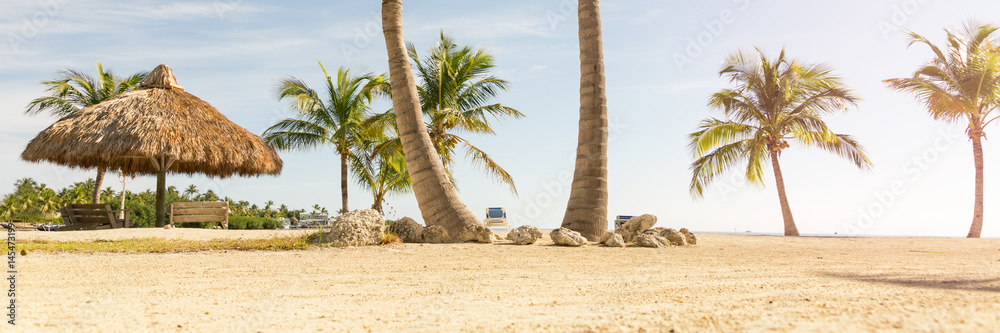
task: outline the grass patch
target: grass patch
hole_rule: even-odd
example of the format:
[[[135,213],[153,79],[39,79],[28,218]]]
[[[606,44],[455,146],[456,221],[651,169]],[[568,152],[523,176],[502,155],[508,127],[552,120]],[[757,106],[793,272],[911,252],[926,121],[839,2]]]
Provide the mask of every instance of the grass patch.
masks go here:
[[[403,243],[402,239],[395,234],[387,230],[383,233],[382,239],[381,237],[380,244],[382,245],[386,245],[396,243]]]
[[[18,242],[17,247],[22,250],[32,253],[37,252],[60,253],[124,253],[128,254],[149,253],[175,253],[209,251],[280,251],[303,250],[319,243],[320,233],[298,236],[279,237],[263,239],[216,239],[204,241],[155,238],[145,238],[114,240],[76,241],[64,241],[60,242],[40,240]]]

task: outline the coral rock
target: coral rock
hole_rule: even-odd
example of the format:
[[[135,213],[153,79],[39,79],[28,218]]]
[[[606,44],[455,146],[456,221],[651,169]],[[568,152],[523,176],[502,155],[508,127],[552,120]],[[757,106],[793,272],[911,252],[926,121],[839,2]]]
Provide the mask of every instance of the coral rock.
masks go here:
[[[626,243],[625,243],[623,238],[622,235],[618,234],[614,234],[606,240],[603,244],[610,247],[626,247]]]
[[[565,228],[559,228],[554,230],[550,233],[550,237],[556,245],[567,246],[572,246],[577,247],[582,246],[587,244],[588,240],[578,232]]]
[[[542,237],[542,232],[536,227],[528,225],[524,225],[516,228],[507,234],[506,238],[512,242],[517,245],[527,245],[532,244]]]
[[[331,221],[331,230],[323,235],[323,241],[338,246],[360,246],[379,245],[385,231],[385,221],[380,213],[371,209],[365,210],[356,210],[344,214]]]
[[[678,231],[681,233],[685,236],[686,239],[688,244],[693,245],[697,244],[697,237],[686,228],[683,228]]]
[[[671,229],[667,229],[661,233],[661,236],[669,240],[672,245],[679,246],[684,246],[688,245],[687,239],[686,239],[685,235],[678,231],[674,229],[670,228]]]
[[[468,225],[462,229],[455,239],[456,241],[465,242],[493,243],[494,233],[492,229],[483,225],[477,224],[473,225]]]
[[[636,244],[643,247],[662,248],[670,246],[670,242],[665,238],[655,233],[643,233],[636,237]]]
[[[612,238],[615,233],[611,231],[605,231],[600,238],[599,237],[598,243],[604,244],[605,243],[611,238]]]
[[[436,225],[432,225],[427,227],[423,230],[423,241],[429,243],[451,243],[451,238],[447,230],[442,226]]]
[[[649,214],[638,216],[631,219],[615,231],[615,233],[621,234],[626,242],[635,242],[635,238],[642,233],[655,225],[657,220],[656,216]]]
[[[423,241],[423,235],[424,227],[411,218],[407,217],[404,217],[394,222],[393,222],[389,229],[393,233],[399,237],[403,242],[410,243],[417,243]]]

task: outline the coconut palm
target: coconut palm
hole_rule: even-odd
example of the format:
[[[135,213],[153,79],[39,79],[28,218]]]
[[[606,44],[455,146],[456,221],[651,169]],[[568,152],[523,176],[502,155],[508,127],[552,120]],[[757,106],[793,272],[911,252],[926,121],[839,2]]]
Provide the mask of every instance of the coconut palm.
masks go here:
[[[77,182],[66,188],[60,190],[59,196],[63,203],[68,204],[72,204],[85,203],[91,201],[95,186],[95,182],[93,179],[89,179],[84,182]]]
[[[40,184],[37,189],[38,200],[37,207],[44,216],[51,216],[63,206],[62,202],[57,194],[53,189],[49,188],[44,184]]]
[[[449,175],[454,165],[454,153],[459,143],[463,146],[466,154],[476,164],[484,167],[486,171],[502,183],[508,186],[512,192],[517,193],[513,178],[485,152],[455,132],[462,132],[474,134],[495,134],[490,119],[500,120],[523,117],[521,112],[513,108],[491,101],[501,92],[507,90],[509,83],[490,74],[495,65],[493,56],[485,49],[474,50],[468,46],[458,46],[442,32],[438,43],[434,48],[430,49],[426,58],[421,59],[413,45],[407,44],[407,51],[414,65],[421,83],[417,88],[429,135]]]
[[[770,60],[758,48],[757,55],[735,53],[729,57],[720,76],[728,77],[737,87],[722,90],[712,95],[708,104],[711,108],[722,110],[727,119],[708,118],[700,123],[699,130],[689,135],[689,147],[697,159],[691,166],[693,174],[689,189],[694,196],[701,197],[705,189],[715,177],[746,161],[745,176],[748,182],[762,184],[764,163],[769,159],[773,170],[784,222],[784,235],[799,236],[787,198],[779,161],[782,150],[789,147],[789,140],[793,140],[805,146],[823,149],[847,159],[860,169],[869,169],[871,164],[862,147],[853,136],[833,133],[823,121],[822,116],[846,111],[848,105],[854,105],[858,99],[832,72],[830,68],[821,64],[807,64],[791,59],[786,59],[784,49],[777,58]]]
[[[357,151],[351,155],[352,168],[355,172],[357,182],[361,187],[371,190],[373,197],[372,208],[381,213],[385,196],[391,193],[396,194],[411,192],[409,175],[406,169],[406,160],[400,149],[377,149],[394,140],[399,141],[395,126],[377,125],[384,117],[378,115],[370,118],[365,123],[370,133],[365,136],[370,138],[357,147]],[[390,136],[385,133],[392,133]]]
[[[468,227],[482,226],[477,217],[460,199],[456,190],[450,181],[424,123],[417,86],[403,40],[402,21],[402,0],[382,0],[382,25],[387,48],[389,70],[391,78],[392,98],[397,123],[401,138],[401,146],[407,161],[407,168],[423,219],[427,225],[441,225],[454,237]]]
[[[79,111],[84,108],[98,104],[134,89],[144,80],[149,72],[139,72],[127,77],[121,77],[114,74],[110,69],[105,71],[99,61],[97,65],[97,76],[93,77],[81,71],[67,68],[59,73],[59,77],[50,81],[43,81],[49,96],[40,97],[31,101],[24,112],[29,115],[35,115],[47,111],[52,115],[61,118]],[[98,204],[100,199],[100,191],[106,171],[106,167],[98,167],[91,203]]]
[[[913,77],[889,79],[884,81],[889,88],[898,91],[911,93],[926,106],[929,113],[934,119],[952,123],[959,122],[967,125],[966,133],[972,142],[975,171],[975,189],[973,219],[967,238],[980,238],[982,229],[984,210],[984,166],[982,141],[985,137],[983,129],[1000,116],[993,112],[1000,108],[1000,34],[996,33],[999,27],[992,25],[977,25],[969,23],[963,35],[946,29],[948,42],[947,49],[943,50],[924,37],[914,32],[908,32],[912,40],[911,44],[925,44],[934,52],[933,58],[914,73]]]
[[[580,0],[578,7],[578,14],[581,79],[580,80],[580,113],[577,155],[573,180],[566,212],[561,226],[578,232],[591,241],[597,240],[607,229],[607,210],[608,200],[607,177],[607,152],[608,124],[604,66],[602,32],[599,5],[599,0]]]
[[[339,67],[335,81],[327,72],[323,64],[319,63],[326,80],[324,90],[319,92],[311,88],[301,79],[289,76],[281,80],[278,91],[279,99],[289,101],[291,105],[298,113],[298,117],[285,119],[267,129],[263,135],[265,142],[278,150],[291,150],[314,149],[331,143],[341,160],[341,190],[343,211],[348,211],[348,165],[352,148],[362,140],[363,129],[361,125],[370,112],[370,104],[374,98],[386,92],[388,88],[386,76],[369,73],[355,75],[348,69]]]
[[[188,200],[192,200],[198,196],[199,192],[197,188],[194,184],[189,185],[183,192],[183,197]]]

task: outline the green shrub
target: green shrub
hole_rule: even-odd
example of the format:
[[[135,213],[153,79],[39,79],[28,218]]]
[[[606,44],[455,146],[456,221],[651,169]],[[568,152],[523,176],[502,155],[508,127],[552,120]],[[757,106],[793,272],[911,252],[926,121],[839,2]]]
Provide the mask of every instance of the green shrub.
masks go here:
[[[256,217],[234,216],[229,216],[229,229],[235,229],[239,230],[246,229],[275,229],[281,227],[281,223],[275,219]]]

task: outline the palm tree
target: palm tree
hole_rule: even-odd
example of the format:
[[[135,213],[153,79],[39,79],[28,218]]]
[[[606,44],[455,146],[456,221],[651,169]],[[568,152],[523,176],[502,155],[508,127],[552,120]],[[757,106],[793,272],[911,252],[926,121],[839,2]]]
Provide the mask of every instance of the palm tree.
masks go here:
[[[753,55],[735,53],[729,57],[720,75],[728,77],[737,86],[732,89],[724,89],[712,95],[708,104],[712,109],[721,109],[728,120],[712,118],[702,120],[697,131],[689,135],[689,147],[697,159],[691,166],[693,174],[689,189],[694,196],[701,197],[705,189],[715,177],[743,161],[747,162],[745,176],[748,182],[762,184],[764,163],[769,158],[773,170],[784,222],[784,235],[799,236],[788,202],[779,162],[782,149],[790,147],[788,140],[795,140],[805,146],[820,148],[848,159],[860,169],[869,169],[871,164],[862,147],[852,136],[833,133],[820,117],[846,111],[847,105],[854,105],[858,98],[842,84],[839,78],[831,74],[831,69],[821,64],[805,64],[785,58],[784,49],[776,59],[770,61],[758,48],[759,60]]]
[[[973,218],[967,238],[980,238],[984,212],[984,167],[982,141],[985,137],[983,128],[1000,117],[992,112],[1000,108],[1000,41],[995,33],[999,27],[991,25],[977,25],[969,23],[964,34],[957,34],[947,30],[948,42],[948,50],[943,50],[922,36],[914,32],[907,32],[912,39],[911,44],[925,44],[933,51],[934,57],[925,65],[917,70],[911,78],[898,78],[885,80],[886,85],[893,90],[912,93],[919,100],[923,102],[934,119],[949,122],[958,122],[967,124],[966,132],[972,142],[975,171],[975,192]]]
[[[407,168],[423,219],[427,225],[439,225],[445,228],[453,237],[468,227],[481,226],[477,216],[462,202],[450,180],[431,140],[423,119],[417,86],[404,44],[402,26],[402,0],[382,0],[382,14],[383,32],[387,46],[388,62],[391,79],[392,99],[401,140],[401,146],[407,161]]]
[[[53,189],[49,188],[44,184],[40,184],[37,189],[38,201],[38,208],[43,215],[44,216],[51,216],[63,206],[63,205],[59,197]]]
[[[84,182],[77,182],[66,188],[60,190],[59,196],[63,203],[68,204],[92,202],[92,194],[95,190],[95,182],[93,179],[89,179]]]
[[[101,198],[100,203],[102,203],[109,204],[114,202],[114,199],[116,195],[116,192],[110,187],[106,187],[100,194]]]
[[[398,132],[395,139],[388,139],[380,129],[387,131],[395,132],[395,127],[390,128],[373,126],[368,129],[374,133],[367,135],[369,139],[361,144],[351,158],[352,168],[355,172],[358,184],[364,188],[371,190],[373,197],[372,208],[383,214],[383,204],[385,196],[390,193],[399,194],[411,192],[409,175],[406,169],[406,158],[399,149],[378,150],[379,147],[392,140],[398,141]],[[368,119],[373,120],[378,116]],[[365,122],[370,124],[371,120]]]
[[[367,73],[357,76],[353,75],[350,70],[343,68],[338,69],[336,81],[328,74],[324,66],[319,63],[327,82],[322,94],[310,88],[303,80],[293,77],[287,77],[280,82],[278,93],[280,100],[289,100],[292,107],[298,111],[298,117],[282,120],[267,129],[263,135],[265,142],[278,150],[293,150],[312,149],[331,143],[341,160],[341,190],[343,211],[348,211],[348,163],[352,148],[362,140],[362,121],[368,116],[370,109],[369,105],[375,97],[387,91],[386,76]]]
[[[417,88],[422,110],[427,119],[426,125],[430,138],[450,176],[453,166],[455,149],[460,143],[464,146],[466,155],[472,158],[475,164],[482,166],[499,181],[507,186],[516,194],[516,187],[511,176],[485,152],[454,132],[465,132],[475,134],[495,134],[490,123],[490,117],[498,120],[523,117],[522,113],[514,108],[491,102],[501,91],[506,91],[509,83],[488,73],[494,68],[494,57],[484,49],[474,50],[467,46],[460,47],[442,32],[438,44],[429,51],[429,56],[425,59],[421,60],[412,44],[407,44],[407,51],[416,68],[416,74],[420,79],[421,84]]]
[[[604,66],[602,32],[599,5],[599,0],[580,0],[578,7],[578,14],[581,76],[580,85],[580,113],[577,155],[573,180],[566,212],[561,226],[579,232],[590,241],[596,240],[607,230],[607,207],[608,203],[607,174],[607,152],[608,124]]]
[[[139,72],[127,77],[116,76],[109,68],[106,72],[98,61],[96,78],[77,70],[68,68],[59,73],[59,77],[54,80],[41,82],[47,86],[46,90],[50,95],[32,100],[24,112],[29,115],[36,115],[47,110],[52,115],[60,118],[79,111],[84,108],[98,104],[134,89],[144,80],[148,72]],[[93,204],[99,203],[100,197],[100,189],[103,183],[106,167],[98,167],[92,199]]]
[[[184,190],[183,195],[184,198],[188,200],[192,200],[198,196],[199,192],[197,188],[194,184],[190,184],[188,188]]]

